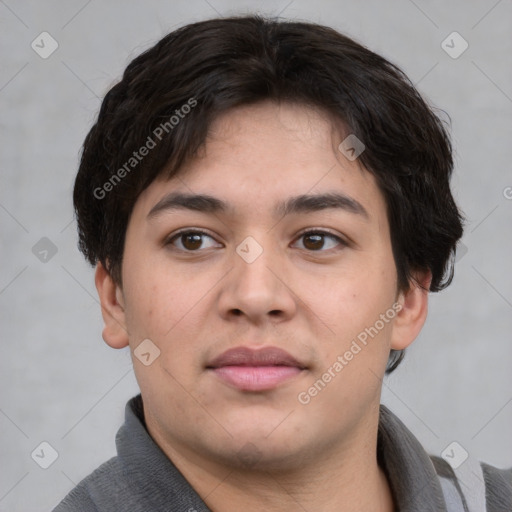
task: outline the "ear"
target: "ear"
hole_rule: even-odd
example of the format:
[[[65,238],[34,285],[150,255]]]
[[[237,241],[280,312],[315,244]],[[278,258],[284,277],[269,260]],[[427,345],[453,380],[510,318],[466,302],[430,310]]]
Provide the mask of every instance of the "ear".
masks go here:
[[[101,263],[98,262],[95,273],[95,283],[99,296],[104,324],[103,334],[103,338],[106,343],[113,348],[121,349],[129,345],[129,339],[126,324],[123,293],[121,288],[116,284],[108,272]]]
[[[391,348],[397,350],[402,350],[409,346],[416,338],[424,325],[428,311],[428,292],[433,275],[429,272],[416,272],[414,278],[410,282],[410,288],[406,291],[400,292],[398,298],[401,308],[394,320],[391,341]]]

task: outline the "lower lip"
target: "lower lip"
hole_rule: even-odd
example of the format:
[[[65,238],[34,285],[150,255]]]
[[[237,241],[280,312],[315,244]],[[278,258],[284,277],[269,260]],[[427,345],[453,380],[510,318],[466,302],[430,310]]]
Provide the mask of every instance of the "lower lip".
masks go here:
[[[261,366],[257,367],[241,366],[226,366],[213,369],[214,373],[223,380],[241,390],[248,391],[262,391],[272,389],[301,373],[301,369],[297,367],[285,366]]]

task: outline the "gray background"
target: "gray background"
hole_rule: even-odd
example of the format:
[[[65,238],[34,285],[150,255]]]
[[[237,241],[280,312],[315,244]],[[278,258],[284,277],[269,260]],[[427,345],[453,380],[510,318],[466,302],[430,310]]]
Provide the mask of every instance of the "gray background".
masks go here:
[[[358,1],[301,0],[261,1],[205,0],[128,2],[114,1],[28,1],[0,0],[0,42],[2,50],[0,92],[2,141],[0,155],[0,219],[2,234],[0,289],[1,316],[0,399],[1,458],[0,511],[49,511],[78,481],[115,453],[114,436],[123,419],[125,401],[138,392],[128,352],[109,349],[101,339],[102,322],[91,270],[79,253],[71,197],[80,146],[96,115],[103,95],[118,79],[129,61],[175,27],[214,16],[253,11],[330,24],[400,65],[431,103],[450,113],[457,166],[453,182],[456,197],[469,222],[462,242],[467,252],[458,259],[454,282],[446,291],[431,295],[429,320],[399,370],[384,382],[383,402],[396,412],[430,452],[440,454],[449,443],[456,440],[471,456],[501,467],[512,466],[512,343],[512,235],[512,176],[510,171],[512,130],[512,1]],[[42,441],[48,441],[60,455],[48,469],[42,469],[30,456]],[[48,31],[60,46],[51,56],[43,60],[30,46],[42,31]],[[451,32],[458,31],[470,46],[459,58],[451,58],[440,45]],[[44,256],[34,247],[44,236],[51,240],[58,252]]]

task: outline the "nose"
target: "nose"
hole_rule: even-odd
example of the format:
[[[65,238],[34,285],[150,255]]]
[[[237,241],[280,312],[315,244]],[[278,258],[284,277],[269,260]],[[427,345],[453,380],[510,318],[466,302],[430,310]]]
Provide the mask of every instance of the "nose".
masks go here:
[[[237,317],[242,317],[254,324],[260,324],[270,320],[276,324],[291,318],[296,310],[296,299],[287,281],[286,257],[281,248],[277,248],[277,244],[271,242],[271,236],[262,235],[257,237],[248,237],[237,246],[233,256],[233,268],[226,277],[219,299],[220,314],[227,319]]]

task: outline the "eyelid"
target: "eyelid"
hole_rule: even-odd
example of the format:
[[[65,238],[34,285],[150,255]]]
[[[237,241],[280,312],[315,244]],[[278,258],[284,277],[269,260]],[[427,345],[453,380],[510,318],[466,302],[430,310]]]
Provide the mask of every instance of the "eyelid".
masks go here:
[[[326,228],[316,228],[312,227],[314,228],[306,228],[297,234],[297,238],[304,235],[305,234],[314,233],[318,233],[331,236],[339,239],[348,244],[348,240],[347,240],[341,235],[337,233],[333,232]]]

